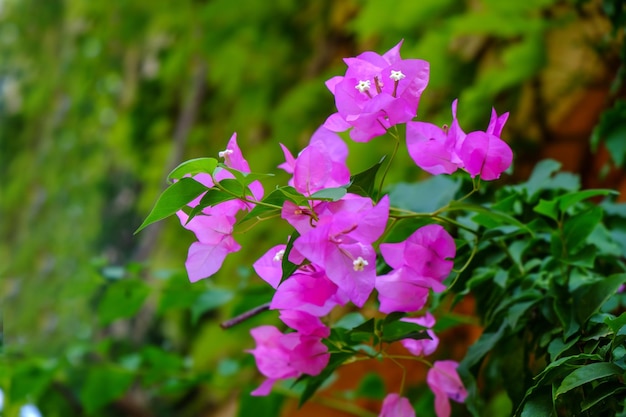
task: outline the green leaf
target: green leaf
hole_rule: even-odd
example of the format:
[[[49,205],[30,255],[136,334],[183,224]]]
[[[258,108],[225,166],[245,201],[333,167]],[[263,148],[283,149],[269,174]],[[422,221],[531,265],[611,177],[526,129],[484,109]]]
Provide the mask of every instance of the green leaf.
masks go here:
[[[338,187],[334,188],[323,189],[314,193],[310,197],[311,200],[337,201],[347,194],[347,189],[343,187]]]
[[[155,222],[174,214],[185,206],[194,199],[204,192],[208,190],[206,186],[190,178],[183,178],[178,181],[167,188],[161,195],[150,213],[141,225],[134,233],[136,234],[147,226]]]
[[[254,173],[249,173],[243,172],[227,166],[220,162],[217,166],[231,173],[235,177],[234,180],[238,182],[241,186],[246,187],[255,181],[268,178],[274,176],[274,174]]]
[[[288,278],[298,269],[299,265],[294,264],[293,262],[289,261],[289,256],[293,247],[294,242],[300,235],[296,230],[290,236],[283,255],[282,260],[281,266],[282,270],[281,282]]]
[[[203,173],[212,174],[217,166],[218,162],[216,158],[198,158],[183,162],[168,174],[167,178],[170,183],[177,179],[181,179],[187,175],[195,175],[199,173]]]
[[[554,200],[548,200],[540,199],[539,203],[532,209],[537,213],[542,214],[555,220],[558,220],[558,202]]]
[[[556,411],[555,413],[552,397],[552,393],[548,386],[542,390],[535,393],[524,402],[523,403],[523,408],[520,414],[515,413],[521,417],[549,417],[556,416]]]
[[[284,202],[289,199],[281,189],[278,188],[273,191],[266,197],[261,202],[271,205],[279,206],[276,208],[266,206],[268,205],[262,205],[258,204],[240,221],[242,222],[265,215],[265,217],[281,212],[281,208]]]
[[[362,172],[356,174],[350,177],[350,181],[347,188],[347,192],[371,198],[375,198],[376,176],[386,157],[383,157],[379,162]]]
[[[626,392],[626,387],[623,383],[610,381],[607,381],[596,386],[591,393],[584,398],[581,404],[581,411],[583,412],[588,410],[597,405],[602,403],[611,398],[618,398]]]
[[[80,392],[79,396],[87,414],[91,415],[100,408],[108,404],[123,395],[130,386],[134,378],[132,373],[122,369],[110,366],[98,366],[90,368],[89,372]]]
[[[583,244],[602,218],[603,212],[602,208],[594,205],[593,207],[566,220],[563,227],[563,236],[569,254],[574,254],[575,250]]]
[[[210,188],[204,195],[197,206],[193,207],[193,208],[189,213],[188,218],[186,224],[187,224],[196,216],[201,213],[203,209],[225,201],[229,201],[237,198],[237,197],[225,192],[215,188]]]
[[[564,378],[555,393],[555,398],[571,390],[589,382],[612,376],[620,376],[624,374],[624,370],[615,364],[607,362],[598,362],[582,366],[572,372]]]
[[[526,191],[528,196],[528,200],[532,201],[534,196],[541,190],[545,188],[546,183],[548,183],[552,177],[561,167],[561,163],[555,160],[549,159],[540,161],[536,164],[531,175],[525,184],[520,184],[519,187],[523,187]]]
[[[393,321],[395,322],[388,323],[383,326],[382,337],[382,342],[390,343],[404,339],[411,339],[418,340],[430,338],[426,332],[425,327],[414,323],[402,321]]]
[[[461,181],[445,176],[433,176],[423,181],[412,183],[398,183],[391,188],[389,194],[390,202],[393,207],[409,210],[419,213],[430,213],[444,206],[454,199],[461,186]],[[425,199],[423,196],[429,196]]]
[[[626,326],[626,312],[623,312],[619,317],[613,318],[606,317],[603,322],[608,325],[615,334],[617,334],[620,330]]]
[[[103,324],[107,324],[115,320],[122,318],[128,318],[134,316],[140,309],[150,292],[150,287],[142,281],[135,279],[123,279],[109,284],[98,307],[98,315],[100,320]]]
[[[559,205],[559,209],[564,212],[569,208],[573,206],[579,202],[593,197],[611,195],[615,195],[619,194],[617,191],[609,189],[592,189],[590,190],[585,190],[566,194],[561,196],[556,199]]]
[[[467,203],[454,201],[450,203],[449,208],[445,211],[461,211],[474,212],[484,214],[492,218],[492,220],[498,221],[502,224],[514,225],[530,234],[534,236],[533,231],[526,225],[508,214],[478,205]]]
[[[367,326],[374,323],[368,323],[372,320],[366,321],[363,315],[358,312],[353,312],[346,314],[338,320],[333,324],[333,328],[341,328],[349,330],[353,330],[366,323],[367,323]]]
[[[471,346],[462,362],[463,367],[470,370],[480,363],[484,356],[488,353],[493,350],[494,346],[504,337],[508,324],[504,320],[496,332],[483,333],[479,339]]]
[[[572,295],[575,308],[576,317],[579,323],[584,323],[590,317],[597,312],[610,297],[615,294],[617,290],[622,284],[626,283],[626,273],[612,275],[600,281],[594,282],[588,285],[584,285],[578,288]]]
[[[335,353],[331,353],[329,361],[327,365],[318,376],[313,376],[305,375],[299,378],[296,382],[305,382],[305,388],[299,400],[299,406],[301,406],[310,399],[326,380],[331,376],[333,372],[347,360],[352,357],[352,353],[340,352]]]

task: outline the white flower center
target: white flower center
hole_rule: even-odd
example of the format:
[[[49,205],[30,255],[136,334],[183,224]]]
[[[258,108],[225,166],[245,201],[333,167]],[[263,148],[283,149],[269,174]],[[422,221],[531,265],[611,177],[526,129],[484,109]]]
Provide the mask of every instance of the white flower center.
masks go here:
[[[365,266],[369,265],[368,261],[359,256],[356,260],[353,261],[353,267],[355,271],[363,271]]]
[[[223,151],[220,151],[218,155],[219,155],[220,158],[225,158],[233,153],[234,151],[230,149],[227,149]]]
[[[355,87],[359,92],[364,93],[369,90],[371,86],[371,82],[368,80],[360,80],[358,84]]]
[[[391,73],[389,78],[396,82],[406,77],[401,71],[397,71],[391,70]]]
[[[285,250],[279,250],[275,255],[273,259],[274,262],[282,262],[283,257],[285,252]]]

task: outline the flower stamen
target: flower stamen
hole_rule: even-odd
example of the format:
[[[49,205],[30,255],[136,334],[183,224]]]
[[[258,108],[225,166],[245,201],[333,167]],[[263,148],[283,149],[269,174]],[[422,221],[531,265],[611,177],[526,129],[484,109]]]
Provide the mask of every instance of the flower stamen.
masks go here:
[[[353,265],[354,271],[363,271],[365,267],[365,266],[369,265],[368,261],[363,258],[360,256],[355,260],[353,261]]]
[[[393,80],[394,82],[394,87],[392,95],[395,99],[397,92],[397,88],[400,80],[405,78],[406,76],[400,71],[391,70],[391,73],[389,78]]]
[[[371,87],[371,81],[367,80],[360,80],[358,84],[355,87],[359,92],[365,94],[369,97],[371,98],[371,95],[369,91]]]

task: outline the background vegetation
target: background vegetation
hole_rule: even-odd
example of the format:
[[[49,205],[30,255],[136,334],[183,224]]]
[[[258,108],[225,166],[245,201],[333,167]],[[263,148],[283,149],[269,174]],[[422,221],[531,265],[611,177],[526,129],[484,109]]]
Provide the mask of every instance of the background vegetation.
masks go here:
[[[217,155],[234,130],[255,171],[270,172],[282,159],[278,141],[296,151],[333,110],[333,98],[322,83],[345,69],[341,59],[368,50],[384,51],[404,38],[403,56],[424,58],[431,63],[431,80],[420,108],[420,118],[442,124],[449,120],[450,102],[459,96],[459,118],[465,130],[486,127],[491,107],[512,113],[503,136],[516,150],[516,167],[508,181],[526,178],[539,158],[557,157],[566,169],[581,174],[583,185],[625,188],[621,170],[626,158],[626,106],[623,100],[625,6],[618,0],[560,1],[438,0],[408,1],[358,0],[198,1],[4,0],[0,7],[0,141],[1,209],[0,278],[3,355],[0,364],[0,386],[6,394],[4,412],[11,416],[23,403],[37,403],[45,416],[156,416],[252,415],[249,411],[263,409],[268,417],[290,412],[291,403],[279,395],[253,401],[246,394],[258,382],[250,356],[243,351],[251,346],[248,330],[256,321],[223,332],[217,323],[266,300],[269,294],[248,266],[277,238],[267,226],[236,237],[245,249],[231,257],[216,278],[190,285],[182,267],[192,236],[171,219],[132,235],[164,186],[168,170],[186,158]],[[414,181],[423,175],[401,154],[391,181]],[[352,143],[351,163],[355,173],[376,162],[379,155],[365,154]],[[459,334],[450,340],[466,348],[475,337]]]

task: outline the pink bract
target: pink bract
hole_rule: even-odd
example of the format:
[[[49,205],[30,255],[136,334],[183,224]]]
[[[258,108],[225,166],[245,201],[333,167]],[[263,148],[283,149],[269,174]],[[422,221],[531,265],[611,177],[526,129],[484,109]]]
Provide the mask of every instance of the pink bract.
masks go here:
[[[427,333],[431,339],[422,339],[418,340],[410,339],[405,339],[401,340],[402,345],[413,354],[417,356],[426,356],[432,354],[437,349],[439,341],[438,338],[432,329],[435,324],[435,318],[428,311],[424,316],[415,318],[402,318],[401,321],[403,321],[417,324],[428,328]]]
[[[389,127],[412,120],[416,115],[419,102],[422,93],[428,84],[429,72],[429,62],[414,59],[402,60],[399,52],[402,41],[382,56],[373,52],[364,52],[356,57],[343,59],[348,67],[345,76],[334,77],[327,81],[326,86],[334,95],[338,112],[328,118],[323,126],[334,131],[344,131],[351,128],[350,136],[354,141],[366,142],[377,136],[384,134]]]
[[[379,417],[414,417],[416,416],[415,412],[408,399],[399,395],[395,393],[390,393],[385,397]]]
[[[464,402],[467,396],[467,392],[457,372],[458,363],[450,360],[436,361],[431,369],[427,372],[427,383],[432,391],[435,395],[435,410],[438,417],[449,417],[451,410],[449,400],[450,399],[460,403]]]

